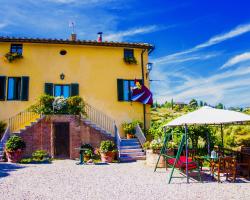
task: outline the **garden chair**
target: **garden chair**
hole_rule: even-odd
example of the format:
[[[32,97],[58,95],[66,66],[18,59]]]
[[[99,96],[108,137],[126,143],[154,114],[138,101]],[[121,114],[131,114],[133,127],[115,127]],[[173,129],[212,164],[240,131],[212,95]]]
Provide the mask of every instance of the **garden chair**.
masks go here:
[[[223,157],[219,157],[219,159],[217,160],[211,160],[210,163],[211,174],[214,176],[212,177],[217,176],[217,178],[218,182],[222,182],[220,180],[220,173],[224,173],[225,171],[225,162]]]
[[[227,181],[229,177],[232,177],[231,181],[232,180],[234,183],[236,179],[236,178],[237,162],[235,157],[225,157],[224,160],[225,165],[225,169],[224,171],[226,174],[226,179]]]

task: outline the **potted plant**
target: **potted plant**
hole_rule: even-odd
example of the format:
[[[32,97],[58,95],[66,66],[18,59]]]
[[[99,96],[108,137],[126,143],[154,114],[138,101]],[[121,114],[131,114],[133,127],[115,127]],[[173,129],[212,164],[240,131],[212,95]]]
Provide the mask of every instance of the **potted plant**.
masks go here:
[[[137,64],[137,59],[136,61],[135,57],[128,56],[130,57],[124,57],[124,61],[129,64]]]
[[[127,139],[131,139],[135,137],[136,129],[136,127],[138,124],[141,128],[142,124],[140,121],[136,120],[135,120],[130,123],[126,123],[126,122],[122,124],[123,129],[125,134],[126,134]]]
[[[93,155],[93,153],[91,149],[87,149],[89,150],[85,150],[84,155],[84,162],[86,162],[90,160]]]
[[[124,133],[126,134],[127,139],[130,139],[135,137],[135,129],[132,123],[123,123],[122,125]]]
[[[100,150],[101,158],[102,162],[106,162],[111,163],[114,159],[116,151],[114,142],[109,140],[104,140],[106,141],[102,141],[100,146]]]
[[[10,63],[15,60],[18,59],[19,59],[23,58],[22,54],[16,52],[14,53],[9,52],[5,54],[5,59]]]
[[[25,143],[21,137],[14,135],[15,136],[11,136],[6,143],[5,149],[8,160],[8,162],[16,163],[20,161],[22,156],[23,150],[25,147],[26,146]]]
[[[146,150],[146,164],[150,166],[155,166],[158,160],[160,151],[162,147],[163,144],[161,140],[160,139],[156,140],[156,139],[154,140],[145,142],[143,146],[144,150]],[[165,167],[165,162],[163,157],[161,155],[160,161],[159,159],[158,167]]]

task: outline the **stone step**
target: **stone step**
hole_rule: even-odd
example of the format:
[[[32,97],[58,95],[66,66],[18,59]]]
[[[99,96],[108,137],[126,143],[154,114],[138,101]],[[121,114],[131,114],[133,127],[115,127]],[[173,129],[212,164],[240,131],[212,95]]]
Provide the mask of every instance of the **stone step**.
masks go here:
[[[120,144],[124,146],[133,145],[140,145],[140,143],[138,142],[121,142]]]
[[[120,145],[120,148],[123,149],[140,149],[141,147],[141,145]]]
[[[126,152],[124,153],[120,153],[120,157],[126,156],[130,157],[143,156],[145,155],[145,152]]]
[[[121,158],[120,156],[120,161],[123,162],[129,162],[139,160],[145,160],[146,158],[146,156],[133,156],[135,157],[127,156],[122,156]]]
[[[136,152],[143,152],[142,148],[137,148],[135,149],[120,149],[121,154],[122,153],[134,152],[138,153]]]

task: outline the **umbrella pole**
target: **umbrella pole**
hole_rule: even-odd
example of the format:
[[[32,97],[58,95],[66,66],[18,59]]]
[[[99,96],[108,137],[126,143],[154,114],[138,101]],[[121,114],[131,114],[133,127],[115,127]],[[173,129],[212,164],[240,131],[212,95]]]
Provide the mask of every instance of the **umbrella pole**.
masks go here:
[[[189,183],[188,167],[188,128],[186,124],[185,125],[185,133],[186,147],[186,169],[187,183]]]

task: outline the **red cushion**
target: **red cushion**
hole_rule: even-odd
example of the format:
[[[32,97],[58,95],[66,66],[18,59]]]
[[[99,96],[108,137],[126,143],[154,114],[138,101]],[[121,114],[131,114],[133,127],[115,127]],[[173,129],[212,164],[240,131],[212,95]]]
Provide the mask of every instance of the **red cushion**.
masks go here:
[[[186,168],[186,163],[185,165],[186,160],[186,156],[180,156],[179,160],[177,162],[175,167],[180,168],[182,168],[184,171]],[[188,163],[188,170],[199,168],[198,167],[196,163],[193,163],[193,160],[190,158],[188,158],[188,162],[192,162],[191,163]],[[168,164],[173,165],[174,165],[175,159],[176,158],[172,158],[167,160]]]

